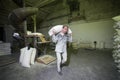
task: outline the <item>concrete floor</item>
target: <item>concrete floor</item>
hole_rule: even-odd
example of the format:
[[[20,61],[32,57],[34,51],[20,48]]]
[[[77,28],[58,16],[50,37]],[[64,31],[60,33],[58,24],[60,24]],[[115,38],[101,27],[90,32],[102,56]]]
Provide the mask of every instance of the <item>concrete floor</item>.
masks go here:
[[[120,77],[120,75],[117,71],[117,68],[116,68],[112,58],[112,51],[110,50],[90,50],[80,49],[79,48],[78,53],[75,53],[73,50],[71,53],[71,50],[68,51],[69,53],[68,65],[63,67],[63,75],[61,76],[57,73],[56,68],[56,61],[55,61],[48,65],[41,64],[36,62],[36,63],[29,68],[25,68],[20,65],[18,61],[18,60],[14,63],[9,65],[3,66],[0,67],[0,80],[120,80],[119,75]],[[0,56],[0,60],[3,60],[2,56],[1,58]],[[12,55],[11,57],[13,57]]]

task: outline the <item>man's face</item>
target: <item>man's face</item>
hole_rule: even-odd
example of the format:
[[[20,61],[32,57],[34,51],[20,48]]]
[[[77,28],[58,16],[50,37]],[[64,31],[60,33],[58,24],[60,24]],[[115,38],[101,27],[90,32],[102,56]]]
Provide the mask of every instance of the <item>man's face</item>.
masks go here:
[[[62,31],[64,34],[68,32],[68,27],[65,26],[62,30]]]

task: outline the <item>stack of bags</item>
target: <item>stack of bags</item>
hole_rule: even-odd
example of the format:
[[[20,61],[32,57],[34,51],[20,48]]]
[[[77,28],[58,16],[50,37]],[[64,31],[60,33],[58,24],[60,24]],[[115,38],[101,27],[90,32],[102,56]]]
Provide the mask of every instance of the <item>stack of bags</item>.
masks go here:
[[[114,39],[113,46],[114,44],[113,49],[114,47],[113,54],[114,62],[116,63],[119,73],[120,71],[120,16],[116,16],[118,17],[115,17],[112,19],[116,21],[116,24],[112,27],[114,27],[115,31],[113,39]]]
[[[24,48],[23,48],[19,51],[21,52],[20,56],[19,61],[23,67],[28,67],[29,69],[30,65],[33,65],[35,60],[36,52],[36,48],[31,48],[33,47],[28,48],[30,47],[26,47]]]
[[[7,55],[11,54],[11,52],[10,43],[4,43],[0,41],[0,55]]]

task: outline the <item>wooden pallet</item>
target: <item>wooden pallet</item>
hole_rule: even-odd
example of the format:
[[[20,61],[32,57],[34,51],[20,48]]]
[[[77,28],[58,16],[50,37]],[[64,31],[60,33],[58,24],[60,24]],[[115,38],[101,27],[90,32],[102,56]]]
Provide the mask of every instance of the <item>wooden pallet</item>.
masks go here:
[[[37,62],[42,63],[47,65],[48,64],[56,60],[56,58],[50,55],[45,55],[41,56],[37,58]]]

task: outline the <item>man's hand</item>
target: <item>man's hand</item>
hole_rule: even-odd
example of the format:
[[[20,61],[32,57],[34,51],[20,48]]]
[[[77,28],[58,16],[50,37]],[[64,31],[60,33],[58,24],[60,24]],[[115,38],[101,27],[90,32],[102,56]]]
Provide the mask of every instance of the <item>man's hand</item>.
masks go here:
[[[52,29],[54,30],[52,31],[54,36],[56,33],[55,29]]]

